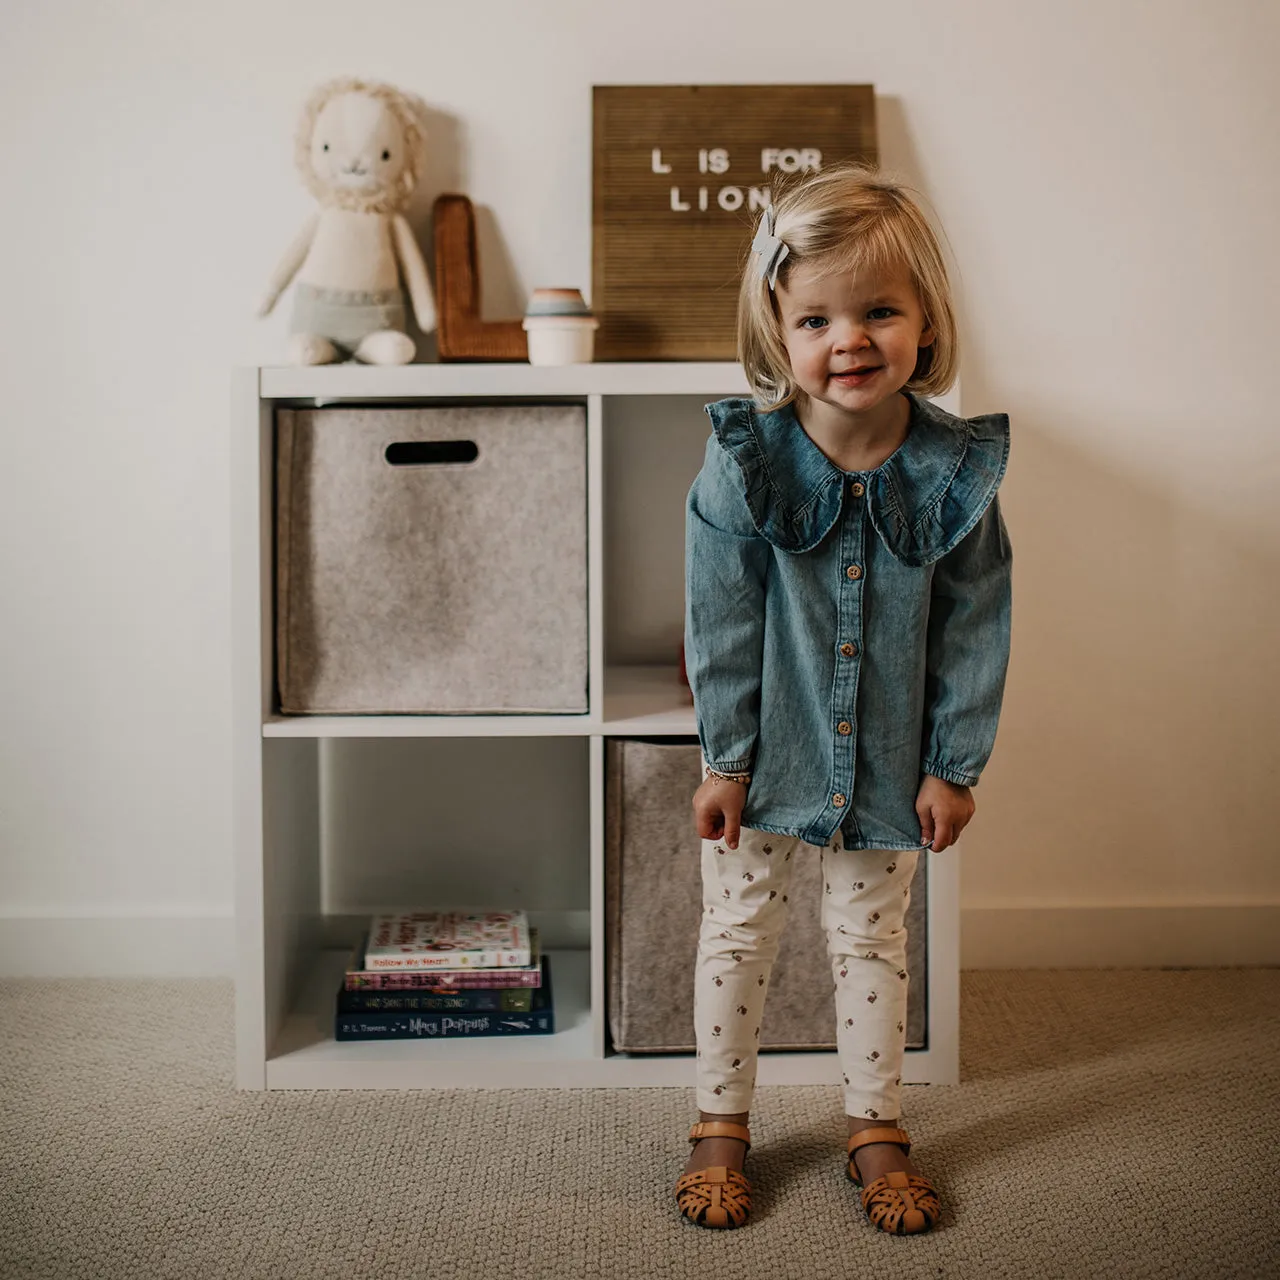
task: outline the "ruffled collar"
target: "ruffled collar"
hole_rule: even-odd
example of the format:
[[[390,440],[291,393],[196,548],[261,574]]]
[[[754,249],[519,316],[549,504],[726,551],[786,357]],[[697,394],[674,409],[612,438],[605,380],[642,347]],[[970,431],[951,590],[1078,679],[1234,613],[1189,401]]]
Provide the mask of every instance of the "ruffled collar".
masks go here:
[[[913,568],[930,564],[952,549],[974,527],[994,496],[1008,464],[1009,418],[1000,412],[966,420],[907,390],[910,406],[909,430],[901,446],[875,470],[848,474],[833,464],[804,431],[790,406],[762,413],[750,398],[729,398],[705,406],[718,440],[741,470],[747,505],[757,531],[780,550],[796,553],[811,550],[827,535],[841,514],[850,474],[865,478],[869,514],[882,543],[898,559]]]

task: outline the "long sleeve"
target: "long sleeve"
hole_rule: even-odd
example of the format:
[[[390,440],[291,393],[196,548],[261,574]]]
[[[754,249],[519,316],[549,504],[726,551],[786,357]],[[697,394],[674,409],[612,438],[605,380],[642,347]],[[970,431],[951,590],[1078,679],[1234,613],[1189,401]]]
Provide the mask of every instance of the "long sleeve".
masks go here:
[[[962,785],[975,787],[993,749],[1004,690],[1010,644],[1012,551],[996,495],[970,533],[935,565],[928,627],[922,772]]]
[[[689,492],[686,508],[686,588],[685,653],[687,673],[694,698],[699,740],[707,763],[719,772],[750,771],[759,731],[765,588],[771,549],[751,524],[737,468],[712,435],[708,443],[704,464]]]

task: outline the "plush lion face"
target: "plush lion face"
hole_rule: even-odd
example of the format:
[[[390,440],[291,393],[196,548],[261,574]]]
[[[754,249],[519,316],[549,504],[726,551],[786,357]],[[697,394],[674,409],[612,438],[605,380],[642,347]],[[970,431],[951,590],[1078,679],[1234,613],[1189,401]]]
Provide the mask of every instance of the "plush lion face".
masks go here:
[[[391,86],[345,78],[328,82],[315,90],[305,107],[296,138],[296,163],[310,191],[322,204],[364,212],[391,212],[405,206],[417,180],[421,156],[421,136],[407,98]]]

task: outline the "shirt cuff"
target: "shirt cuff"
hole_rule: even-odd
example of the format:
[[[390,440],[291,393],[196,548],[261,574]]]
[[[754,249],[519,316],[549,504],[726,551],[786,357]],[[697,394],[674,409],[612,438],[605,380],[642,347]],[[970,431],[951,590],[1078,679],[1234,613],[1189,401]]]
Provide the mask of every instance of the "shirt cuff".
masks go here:
[[[935,761],[926,761],[922,766],[922,772],[942,779],[961,786],[972,787],[977,786],[979,779],[978,775],[970,774],[947,766]]]
[[[747,759],[727,760],[716,760],[707,758],[705,762],[714,772],[723,774],[746,773],[752,773],[751,761]]]

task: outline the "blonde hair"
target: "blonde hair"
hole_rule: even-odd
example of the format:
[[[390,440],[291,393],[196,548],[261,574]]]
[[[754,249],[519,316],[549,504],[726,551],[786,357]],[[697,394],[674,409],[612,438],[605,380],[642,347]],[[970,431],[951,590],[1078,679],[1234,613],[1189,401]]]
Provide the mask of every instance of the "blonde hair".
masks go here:
[[[899,180],[868,164],[849,162],[772,183],[773,233],[789,247],[778,274],[777,285],[784,285],[796,266],[817,265],[824,274],[894,271],[904,266],[923,310],[926,326],[935,332],[932,344],[920,348],[916,369],[905,388],[921,396],[935,396],[952,388],[958,369],[958,343],[949,280],[939,244],[912,191]],[[799,393],[785,348],[776,298],[754,255],[749,255],[740,286],[737,333],[739,357],[758,405],[774,410],[794,401]]]

